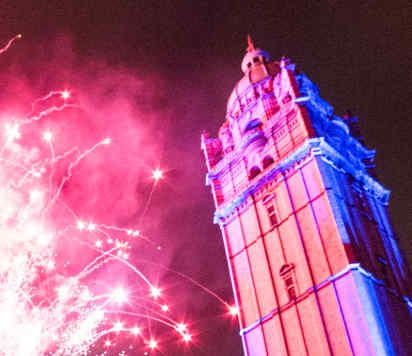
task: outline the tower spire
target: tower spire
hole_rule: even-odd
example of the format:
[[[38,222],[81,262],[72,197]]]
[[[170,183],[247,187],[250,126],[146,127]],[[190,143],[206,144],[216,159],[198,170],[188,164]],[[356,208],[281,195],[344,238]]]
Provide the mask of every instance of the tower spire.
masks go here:
[[[252,39],[249,33],[247,36],[247,38],[248,46],[246,50],[247,53],[251,52],[255,50],[255,47]]]

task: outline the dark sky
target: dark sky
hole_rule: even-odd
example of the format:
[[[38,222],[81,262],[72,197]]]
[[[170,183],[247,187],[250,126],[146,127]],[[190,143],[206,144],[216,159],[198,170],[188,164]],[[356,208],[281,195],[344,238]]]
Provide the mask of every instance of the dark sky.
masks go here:
[[[205,284],[227,300],[231,301],[231,290],[219,230],[212,223],[213,202],[208,187],[204,186],[205,168],[200,150],[200,133],[204,128],[215,134],[224,119],[226,101],[235,83],[241,76],[240,65],[246,46],[246,34],[251,33],[257,46],[266,50],[276,59],[286,55],[319,86],[322,97],[333,105],[338,115],[349,109],[360,117],[361,126],[368,146],[377,150],[377,170],[382,183],[392,191],[391,210],[394,226],[411,261],[412,253],[410,240],[412,201],[412,164],[411,160],[412,112],[410,83],[412,78],[412,4],[408,0],[386,1],[269,1],[265,2],[193,1],[18,1],[2,0],[0,7],[0,39],[4,42],[16,33],[23,33],[24,37],[9,54],[13,59],[0,59],[1,71],[8,71],[9,66],[24,69],[27,60],[28,77],[37,77],[51,68],[47,63],[48,54],[54,67],[59,64],[53,57],[64,58],[70,46],[71,70],[81,63],[103,62],[108,67],[132,72],[143,79],[153,100],[147,101],[141,97],[135,98],[138,105],[155,105],[168,114],[156,117],[150,140],[161,141],[162,151],[158,161],[169,170],[166,184],[154,196],[148,218],[160,214],[162,219],[153,230],[158,240],[173,246],[169,266],[184,273]],[[213,298],[180,282],[179,288],[187,288],[192,299],[187,306],[187,315],[196,320],[199,331],[196,349],[188,354],[205,355],[240,355],[241,348],[235,324],[223,314],[224,310]],[[70,71],[66,71],[59,84],[71,83]],[[31,62],[37,58],[41,59],[37,75]],[[165,355],[180,354],[177,347],[164,351]],[[145,218],[146,229],[150,231],[150,225]],[[59,83],[59,78],[54,78],[50,83]]]

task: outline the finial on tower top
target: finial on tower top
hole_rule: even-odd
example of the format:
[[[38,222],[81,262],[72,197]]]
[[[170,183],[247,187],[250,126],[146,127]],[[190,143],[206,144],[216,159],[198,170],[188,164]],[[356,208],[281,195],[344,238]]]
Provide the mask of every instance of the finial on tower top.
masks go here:
[[[251,52],[255,50],[255,47],[251,37],[249,33],[247,37],[248,46],[246,50],[247,52]]]
[[[250,35],[248,35],[247,38],[248,46],[246,49],[246,53],[242,61],[241,68],[243,72],[245,74],[257,66],[259,66],[266,62],[270,60],[268,53],[258,48],[255,48],[254,44]]]

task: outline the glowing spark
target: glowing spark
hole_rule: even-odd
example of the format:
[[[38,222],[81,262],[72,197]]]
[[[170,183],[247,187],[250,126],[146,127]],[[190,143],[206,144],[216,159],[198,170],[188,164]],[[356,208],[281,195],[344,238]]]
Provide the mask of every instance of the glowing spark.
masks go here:
[[[88,289],[84,289],[86,290],[83,290],[80,296],[82,300],[87,301],[91,300],[92,299],[92,295]]]
[[[151,286],[151,290],[150,293],[153,298],[156,299],[161,296],[161,290],[158,288],[154,286]]]
[[[61,93],[61,98],[65,100],[69,99],[71,95],[71,93],[67,90],[63,90]]]
[[[153,339],[151,339],[148,344],[148,347],[153,350],[154,349],[156,349],[158,345],[157,341]]]
[[[234,317],[236,317],[239,313],[239,309],[235,306],[229,306],[229,314]]]
[[[80,231],[85,229],[86,227],[86,226],[85,222],[79,220],[78,222],[77,220],[77,227]]]
[[[6,124],[5,127],[5,133],[7,142],[9,143],[20,138],[21,137],[20,128],[18,124],[16,123],[14,124]]]
[[[180,324],[177,324],[175,328],[176,328],[176,330],[180,333],[184,333],[187,329],[187,325],[183,323],[178,323]]]
[[[162,169],[161,171],[158,167],[157,169],[153,170],[152,175],[152,177],[154,180],[156,182],[163,178],[163,174]]]
[[[164,312],[168,312],[169,310],[169,306],[165,304],[161,306],[161,310]]]
[[[189,334],[183,334],[183,341],[187,343],[191,341],[192,340],[192,336]]]
[[[123,323],[119,321],[117,322],[113,325],[113,326],[112,330],[116,332],[119,332],[123,330]]]
[[[89,223],[87,226],[87,230],[90,231],[94,231],[96,229],[96,225],[93,223]]]
[[[37,202],[42,198],[43,194],[40,190],[34,189],[30,192],[30,202],[33,202],[31,203]]]
[[[47,142],[51,142],[51,141],[53,137],[53,133],[52,135],[51,131],[47,131],[43,132],[43,140]]]
[[[128,301],[128,296],[125,290],[121,288],[116,288],[112,294],[111,299],[118,304],[122,304]]]
[[[105,347],[110,347],[112,344],[112,342],[108,339],[107,339],[104,344]]]
[[[95,243],[95,245],[97,248],[101,248],[102,246],[103,245],[101,240],[97,240]]]
[[[101,143],[105,145],[107,145],[111,144],[111,138],[107,138],[101,141]]]
[[[141,331],[141,330],[138,326],[134,326],[136,327],[131,328],[130,332],[135,336],[140,335]]]
[[[38,239],[38,241],[41,245],[46,246],[49,244],[52,239],[52,235],[50,234],[39,234]]]
[[[43,134],[43,139],[47,142],[51,142],[51,141],[53,137],[53,135],[51,131],[45,131]]]
[[[47,270],[51,271],[52,270],[55,268],[55,262],[51,260],[49,261],[48,261],[46,266]]]

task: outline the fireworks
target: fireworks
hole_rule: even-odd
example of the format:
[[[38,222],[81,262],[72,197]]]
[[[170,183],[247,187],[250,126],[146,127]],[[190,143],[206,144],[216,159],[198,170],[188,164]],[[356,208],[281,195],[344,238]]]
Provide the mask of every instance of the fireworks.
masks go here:
[[[22,35],[20,34],[18,34],[12,38],[8,41],[4,47],[0,48],[0,54],[2,54],[6,52],[13,44],[17,39],[21,39],[22,37]]]
[[[62,93],[60,94],[62,99],[65,100],[69,99],[71,95],[69,91],[68,90],[64,90],[60,92]]]
[[[151,289],[150,293],[153,298],[156,299],[161,296],[161,291],[158,287],[152,286]]]
[[[238,316],[239,314],[239,309],[235,306],[229,306],[229,314],[234,317]]]
[[[150,283],[138,269],[127,261],[133,240],[141,236],[140,231],[99,224],[91,221],[73,220],[72,225],[61,227],[55,226],[47,218],[49,212],[58,207],[56,202],[61,198],[60,194],[64,186],[70,179],[77,164],[91,155],[101,145],[109,145],[110,139],[106,138],[75,156],[67,165],[66,173],[62,176],[57,188],[50,184],[53,164],[61,157],[67,157],[68,153],[57,154],[52,131],[46,130],[39,135],[39,142],[44,139],[53,152],[52,157],[36,157],[33,161],[27,159],[27,148],[17,143],[25,138],[16,122],[5,124],[5,134],[0,159],[0,195],[3,203],[0,208],[1,249],[0,278],[0,349],[7,355],[43,355],[51,353],[57,355],[79,355],[85,353],[105,335],[127,333],[134,337],[144,332],[137,326],[129,327],[120,319],[111,324],[110,312],[114,307],[129,304],[129,291],[120,286],[101,294],[94,293],[87,284],[88,277],[99,269],[114,261],[122,263],[131,268],[147,286],[149,295],[155,300],[161,298],[161,290]],[[76,275],[67,275],[56,259],[55,247],[60,241],[72,236],[76,230],[80,241],[87,242],[88,238],[80,235],[101,234],[104,238],[95,241],[96,257]],[[169,316],[163,320],[161,315],[155,315],[172,329],[175,323]],[[69,97],[57,91],[43,97],[43,101],[60,94],[63,101]],[[154,338],[147,342],[147,348],[154,349],[159,345]],[[112,346],[113,340],[107,339],[101,342],[107,349]],[[38,113],[35,118],[44,118],[55,110],[45,109],[49,114]],[[168,304],[160,304],[160,310],[164,313],[169,311]],[[23,123],[36,125],[37,120],[22,120]]]
[[[152,175],[153,180],[156,182],[163,178],[163,174],[162,169],[161,171],[158,167],[157,169],[153,170]]]
[[[58,138],[61,133],[41,126],[41,122],[57,113],[63,114],[65,109],[79,107],[72,100],[72,94],[68,89],[52,91],[33,102],[29,117],[13,119],[3,125],[4,135],[0,137],[0,301],[0,353],[7,355],[84,355],[92,348],[111,350],[120,334],[133,340],[138,339],[151,351],[164,344],[147,331],[140,319],[158,322],[186,344],[192,342],[192,336],[186,324],[176,321],[164,299],[164,291],[158,285],[153,283],[130,261],[136,241],[149,241],[143,232],[136,228],[126,228],[103,224],[86,218],[82,219],[64,201],[62,192],[75,173],[76,167],[99,150],[110,149],[111,138],[104,138],[88,148],[74,147],[60,152]],[[96,287],[94,276],[110,269],[111,264],[118,264],[131,271],[136,278],[135,286],[119,283]],[[57,246],[78,245],[77,254],[84,255],[84,249],[91,251],[91,259],[79,268],[74,268],[71,260],[61,260]],[[181,274],[177,274],[214,296],[228,307],[227,303],[205,287]],[[152,170],[153,187],[164,177],[161,169]],[[13,38],[0,50],[0,54],[6,52],[20,35]],[[65,212],[64,224],[53,219],[54,215],[61,215],[60,209]],[[147,212],[154,189],[152,190],[142,215]],[[27,138],[25,132],[27,127],[35,134]]]

